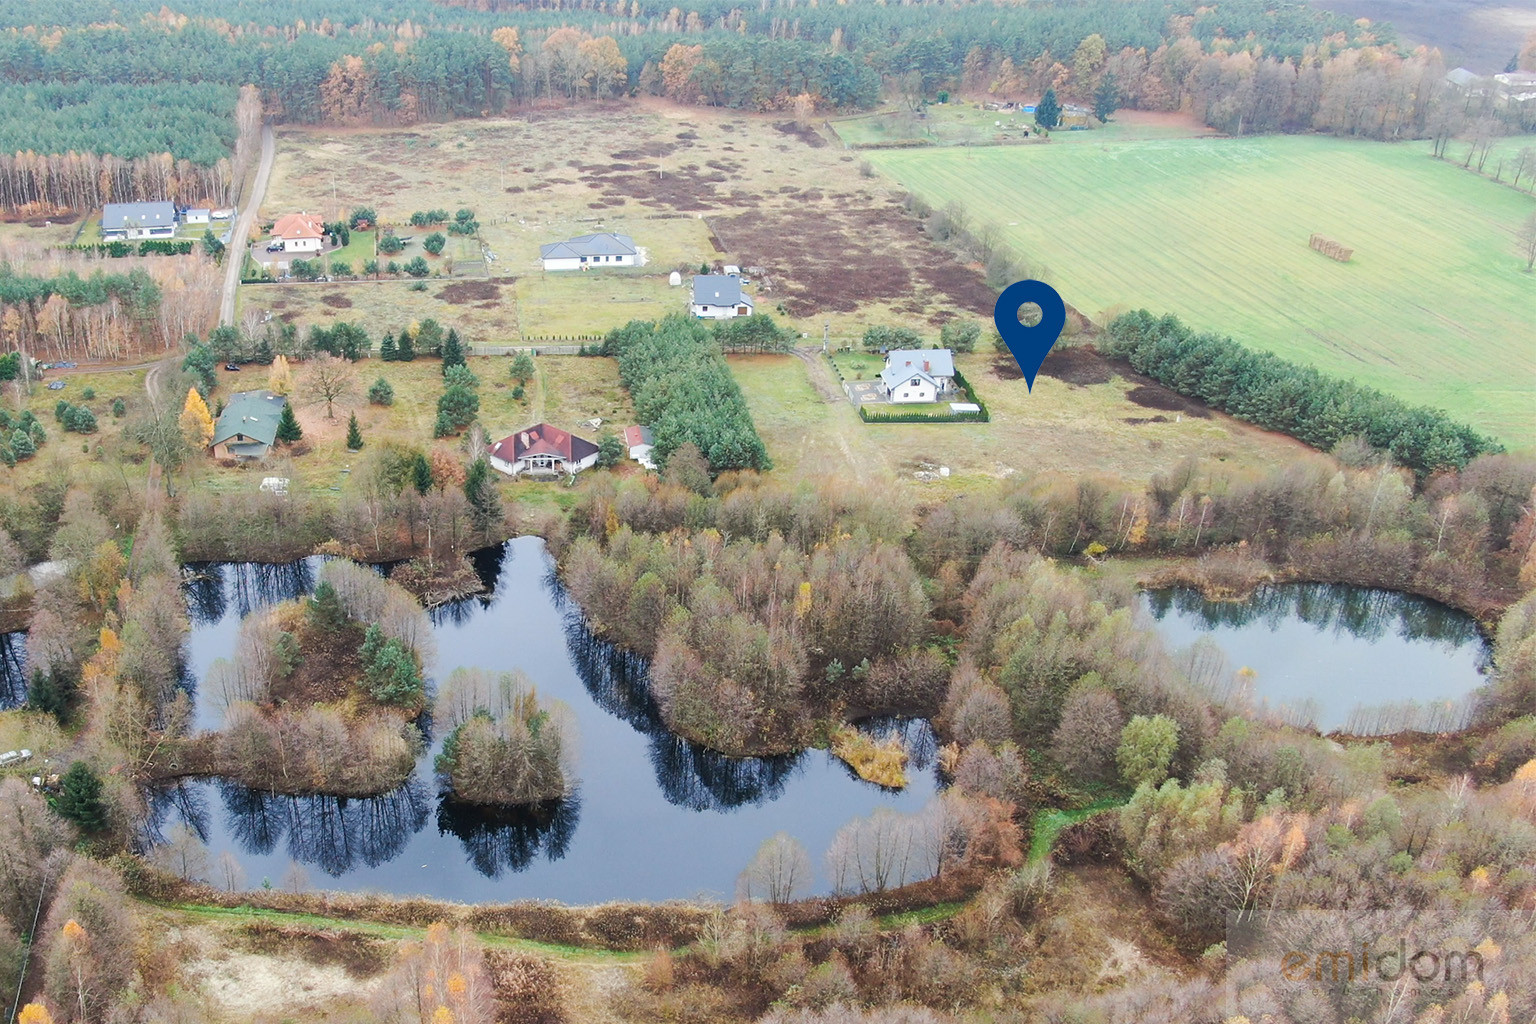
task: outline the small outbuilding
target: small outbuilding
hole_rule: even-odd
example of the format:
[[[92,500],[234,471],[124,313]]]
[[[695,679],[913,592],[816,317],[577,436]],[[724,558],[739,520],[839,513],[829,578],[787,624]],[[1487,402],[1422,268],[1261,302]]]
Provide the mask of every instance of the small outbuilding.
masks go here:
[[[182,222],[188,225],[208,225],[211,220],[211,210],[207,208],[190,208],[183,211]]]
[[[632,425],[625,428],[622,435],[622,439],[630,459],[637,462],[644,468],[654,471],[657,467],[652,458],[654,443],[653,430],[647,426]]]

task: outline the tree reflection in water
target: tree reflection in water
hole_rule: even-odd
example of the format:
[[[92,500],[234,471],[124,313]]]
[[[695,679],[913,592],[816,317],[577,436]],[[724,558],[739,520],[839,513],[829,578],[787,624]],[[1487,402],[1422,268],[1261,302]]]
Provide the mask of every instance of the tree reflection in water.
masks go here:
[[[462,626],[467,624],[479,613],[495,604],[499,597],[496,588],[504,565],[516,557],[510,541],[502,545],[480,549],[470,553],[468,558],[484,588],[480,593],[427,609],[428,616],[434,627],[449,625]]]
[[[564,613],[567,646],[578,675],[594,702],[647,737],[650,747],[649,756],[662,792],[668,803],[699,811],[728,809],[776,799],[799,768],[804,754],[741,758],[731,757],[675,736],[665,726],[647,685],[648,665],[645,659],[595,637],[553,574],[545,582]]]
[[[524,871],[541,855],[551,861],[563,858],[575,833],[580,811],[580,799],[578,791],[565,798],[522,807],[501,809],[480,807],[452,800],[445,794],[438,798],[437,825],[440,833],[452,835],[459,839],[474,868],[486,878],[499,878],[506,872]]]
[[[185,566],[183,588],[187,596],[189,617],[194,626],[212,625],[222,620],[232,609],[242,620],[254,610],[297,598],[311,592],[315,584],[315,575],[323,559],[315,556],[288,563],[276,564],[254,563],[190,563]]]
[[[375,867],[397,856],[415,834],[425,826],[430,808],[430,796],[416,774],[392,792],[369,798],[321,796],[294,796],[254,790],[227,780],[218,780],[217,785],[226,809],[229,831],[243,849],[256,854],[269,854],[285,836],[288,856],[302,864],[315,865],[331,876],[340,876],[358,864]]]
[[[203,844],[209,842],[211,834],[207,804],[206,783],[198,781],[184,781],[170,785],[151,787],[145,790],[146,813],[139,823],[135,846],[139,853],[147,852],[150,847],[166,842],[170,825],[182,824],[192,830]]]
[[[1153,617],[1161,621],[1172,610],[1195,615],[1205,628],[1262,624],[1274,631],[1292,616],[1322,631],[1346,634],[1368,640],[1379,640],[1393,633],[1405,640],[1422,640],[1459,646],[1481,640],[1476,622],[1470,616],[1433,600],[1393,591],[1333,584],[1286,584],[1260,587],[1248,601],[1212,601],[1193,588],[1171,588],[1144,592],[1146,604]]]
[[[8,710],[19,706],[25,702],[27,695],[26,651],[25,647],[26,635],[23,631],[0,634],[0,710]]]

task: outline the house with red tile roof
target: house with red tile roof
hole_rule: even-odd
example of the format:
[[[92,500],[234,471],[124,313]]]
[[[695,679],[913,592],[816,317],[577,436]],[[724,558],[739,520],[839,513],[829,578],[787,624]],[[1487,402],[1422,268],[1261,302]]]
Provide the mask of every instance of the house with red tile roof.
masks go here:
[[[525,473],[548,476],[577,473],[596,464],[598,456],[598,445],[545,423],[539,423],[493,443],[487,452],[491,466],[504,474],[516,477]]]
[[[272,239],[281,243],[283,252],[320,252],[323,247],[325,234],[323,223],[319,218],[303,213],[290,213],[280,218],[275,222],[272,233]]]

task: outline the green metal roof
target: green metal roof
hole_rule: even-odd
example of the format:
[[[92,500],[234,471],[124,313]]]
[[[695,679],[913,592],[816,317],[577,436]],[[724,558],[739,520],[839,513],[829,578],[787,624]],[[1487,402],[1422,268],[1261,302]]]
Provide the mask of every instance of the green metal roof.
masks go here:
[[[269,446],[274,443],[279,420],[287,399],[266,390],[238,392],[232,396],[217,421],[212,445],[216,446],[232,439],[249,439]]]

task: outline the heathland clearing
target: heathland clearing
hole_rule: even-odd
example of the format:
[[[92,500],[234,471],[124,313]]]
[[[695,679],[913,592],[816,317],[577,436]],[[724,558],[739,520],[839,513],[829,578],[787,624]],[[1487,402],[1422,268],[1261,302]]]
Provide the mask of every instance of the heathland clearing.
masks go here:
[[[473,208],[486,248],[498,258],[475,271],[455,262],[454,275],[491,274],[517,278],[516,339],[532,344],[547,338],[600,334],[626,322],[685,308],[687,279],[704,262],[763,268],[748,287],[760,312],[774,312],[786,326],[805,333],[854,338],[872,323],[905,323],[936,337],[938,325],[954,314],[988,317],[995,296],[978,271],[929,241],[903,207],[903,191],[860,173],[858,158],[796,122],[650,102],[533,113],[523,118],[415,126],[409,129],[283,130],[263,218],[302,208],[333,219],[358,206],[374,207],[383,223],[404,223],[415,210]],[[640,271],[542,272],[538,245],[597,231],[626,232],[646,251],[647,263]],[[420,316],[387,308],[414,293],[380,293],[371,313],[385,322]],[[685,287],[668,289],[667,276],[676,269]],[[469,341],[498,343],[470,327]]]
[[[1515,446],[1536,442],[1536,324],[1536,276],[1527,275],[1516,250],[1515,230],[1536,208],[1536,199],[1430,158],[1422,145],[1391,145],[1318,137],[1252,138],[877,152],[870,159],[930,203],[962,202],[978,225],[990,223],[1022,255],[1045,270],[1067,300],[1093,317],[1128,306],[1177,313],[1194,325],[1373,385],[1412,401],[1445,409]],[[1337,263],[1308,248],[1315,232],[1355,249],[1351,262]]]

